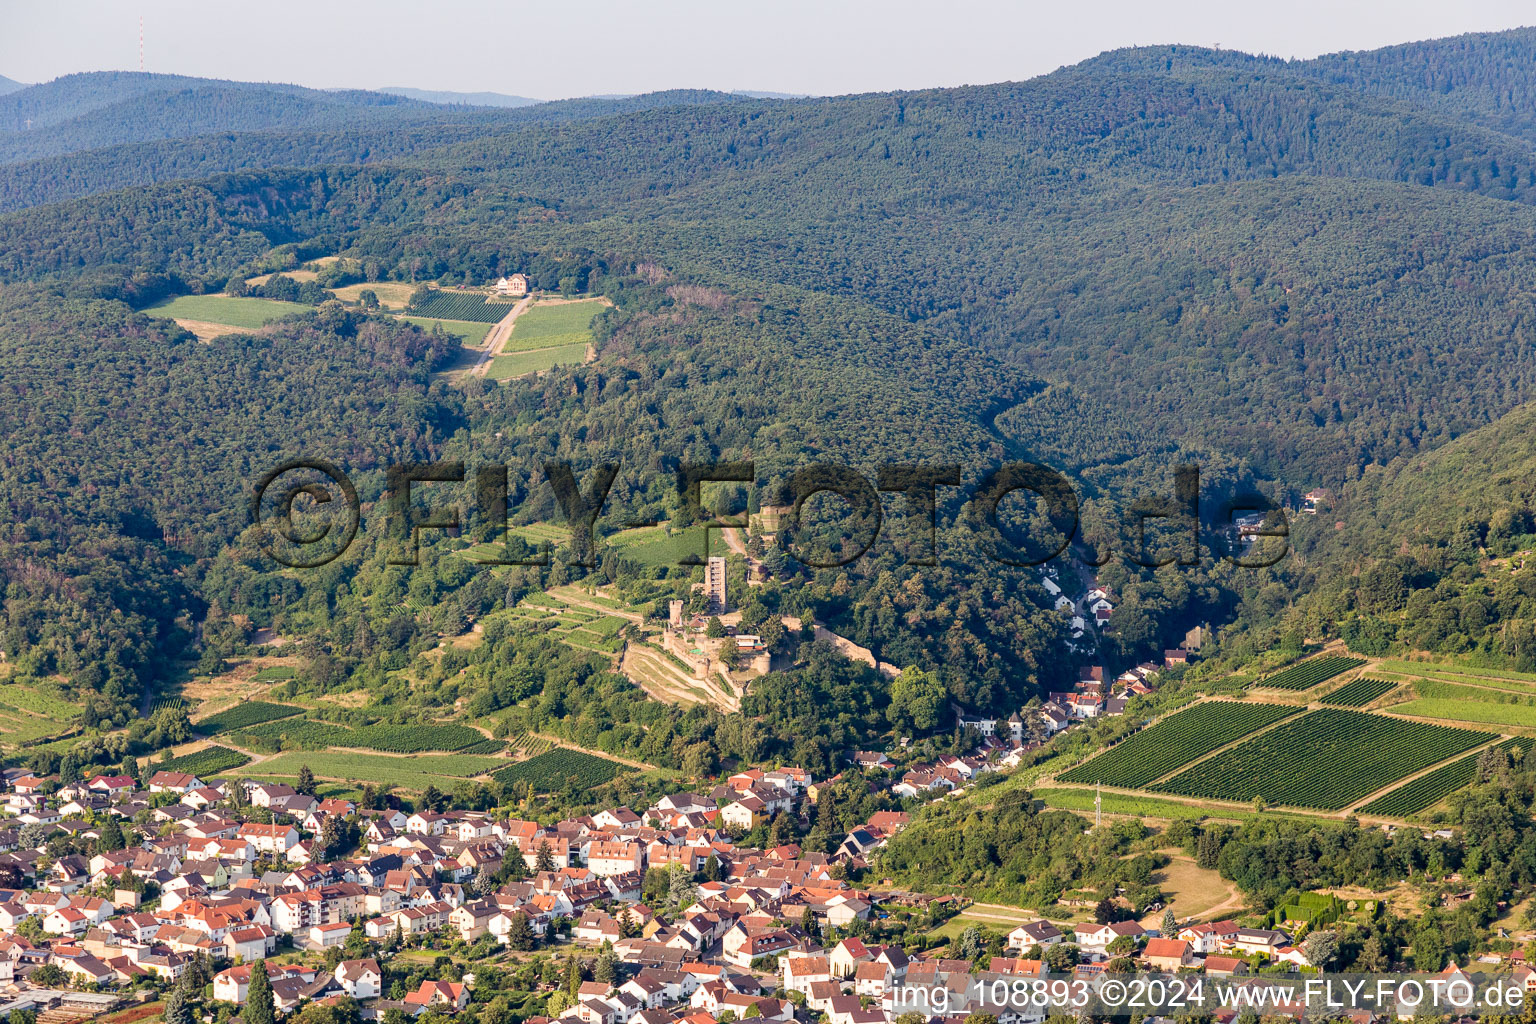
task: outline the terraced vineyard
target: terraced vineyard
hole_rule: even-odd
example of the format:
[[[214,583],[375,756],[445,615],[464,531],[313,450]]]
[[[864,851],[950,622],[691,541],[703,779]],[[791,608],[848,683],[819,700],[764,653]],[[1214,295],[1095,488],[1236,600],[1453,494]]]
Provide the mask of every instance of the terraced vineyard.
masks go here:
[[[546,632],[569,646],[596,654],[613,655],[621,650],[623,643],[619,635],[626,623],[625,619],[590,609],[571,605],[552,594],[538,593],[527,596],[510,614],[511,621],[524,626]],[[587,601],[623,608],[608,599],[588,596]]]
[[[1254,731],[1303,711],[1300,706],[1232,701],[1208,701],[1171,716],[1129,737],[1120,743],[1059,777],[1061,781],[1139,788],[1191,761]]]
[[[1247,802],[1261,797],[1268,803],[1323,810],[1339,810],[1394,781],[1494,738],[1493,734],[1405,720],[1338,708],[1325,708],[1288,722],[1190,768],[1153,790],[1186,796]]]
[[[1320,704],[1347,707],[1360,707],[1370,703],[1394,689],[1398,685],[1395,681],[1371,677],[1362,677],[1321,698]]]
[[[1364,659],[1335,655],[1327,655],[1299,663],[1257,681],[1254,685],[1259,687],[1299,691],[1309,689],[1331,678],[1364,664]]]
[[[1399,817],[1417,814],[1454,792],[1469,785],[1474,781],[1479,753],[1471,754],[1445,765],[1385,794],[1360,809],[1363,813]],[[1497,745],[1496,749],[1510,751],[1518,749],[1527,755],[1536,741],[1525,737],[1516,737]]]

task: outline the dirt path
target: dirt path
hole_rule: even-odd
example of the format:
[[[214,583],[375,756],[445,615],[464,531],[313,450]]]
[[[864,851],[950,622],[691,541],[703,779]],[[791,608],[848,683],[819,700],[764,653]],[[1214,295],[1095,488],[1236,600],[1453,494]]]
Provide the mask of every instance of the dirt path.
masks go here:
[[[766,575],[762,562],[748,555],[745,531],[739,528],[729,528],[721,531],[724,540],[730,551],[741,556],[747,564],[747,581],[749,586],[762,586]]]
[[[496,324],[485,338],[485,347],[476,363],[468,372],[469,376],[485,376],[493,357],[502,354],[501,350],[510,336],[515,319],[533,303],[533,295],[528,295],[515,304],[505,317]]]
[[[1226,899],[1205,911],[1198,916],[1207,917],[1213,920],[1220,920],[1222,915],[1231,910],[1242,909],[1246,902],[1238,889],[1230,883],[1226,883],[1230,892]]]

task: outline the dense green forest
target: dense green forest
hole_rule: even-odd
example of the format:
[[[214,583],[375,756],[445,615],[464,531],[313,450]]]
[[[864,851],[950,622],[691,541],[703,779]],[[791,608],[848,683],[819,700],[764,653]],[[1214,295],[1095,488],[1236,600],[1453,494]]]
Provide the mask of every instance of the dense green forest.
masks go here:
[[[411,573],[387,564],[380,470],[393,461],[444,458],[509,464],[517,522],[559,518],[542,464],[621,465],[601,528],[647,519],[689,525],[673,481],[681,463],[753,460],[762,502],[807,464],[958,466],[962,487],[940,493],[937,566],[907,558],[894,497],[882,541],[853,566],[820,569],[781,559],[752,616],[809,612],[965,705],[1009,710],[1072,677],[1077,667],[1036,570],[996,560],[972,491],[1007,460],[1043,461],[1065,472],[1082,507],[1077,551],[1112,555],[1097,577],[1117,592],[1115,625],[1099,654],[1114,667],[1154,656],[1198,622],[1228,626],[1234,652],[1341,633],[1379,650],[1410,643],[1527,659],[1530,612],[1522,579],[1485,593],[1482,618],[1467,606],[1486,554],[1517,550],[1532,529],[1520,424],[1536,392],[1533,318],[1536,157],[1522,113],[1536,39],[1524,30],[1295,63],[1185,47],[1122,51],[1025,83],[791,102],[684,92],[496,110],[442,108],[397,97],[129,76],[78,76],[0,97],[0,115],[47,125],[6,134],[0,222],[0,338],[3,643],[20,674],[63,674],[102,719],[125,720],[161,675],[243,639],[234,615],[304,636],[307,686],[376,686],[436,637],[511,604],[540,581],[534,571],[469,571],[435,542]],[[321,255],[339,255],[363,282],[482,284],[519,270],[541,288],[604,295],[592,362],[501,385],[438,373],[459,353],[449,339],[306,291],[314,311],[207,343],[138,311],[168,295],[217,293]],[[548,656],[505,676],[506,650],[473,660],[458,694],[500,711],[526,699],[540,671],[568,674],[582,699],[552,699],[540,726],[669,763],[653,736],[677,735],[710,759],[774,754],[829,768],[836,751],[913,723],[884,680],[788,637],[798,667],[767,683],[744,704],[750,724],[637,706],[620,680]],[[1265,570],[1224,563],[1209,535],[1197,566],[1141,566],[1131,509],[1171,490],[1177,463],[1201,466],[1200,525],[1212,536],[1228,498],[1255,491],[1282,503],[1319,484],[1339,492],[1339,513],[1296,524],[1297,557]],[[367,506],[359,545],[321,572],[279,572],[246,532],[246,490],[268,466],[294,455],[328,458],[357,477]],[[606,556],[590,574],[649,594],[686,593],[687,571],[650,574]],[[1425,603],[1457,607],[1456,628],[1399,636],[1394,618]],[[807,532],[836,549],[857,547],[833,509],[813,508]],[[1025,502],[1002,517],[1038,537],[1053,524]],[[1472,466],[1509,465],[1462,488]],[[559,583],[589,570],[560,565],[548,572]],[[223,133],[230,118],[264,130]]]

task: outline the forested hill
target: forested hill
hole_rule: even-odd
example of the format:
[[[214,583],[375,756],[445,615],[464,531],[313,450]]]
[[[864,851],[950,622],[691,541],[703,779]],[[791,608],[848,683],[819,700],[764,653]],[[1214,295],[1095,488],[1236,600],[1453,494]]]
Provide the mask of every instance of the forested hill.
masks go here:
[[[1536,670],[1536,563],[1530,558],[1536,537],[1536,404],[1527,402],[1487,425],[1433,450],[1368,469],[1362,478],[1343,487],[1316,518],[1306,517],[1295,534],[1299,551],[1298,600],[1288,614],[1296,629],[1309,632],[1319,628],[1341,633],[1353,650],[1377,656],[1406,650],[1479,657],[1526,671]]]
[[[1393,88],[1360,89],[1291,63],[1182,49],[1121,52],[1026,83],[779,102],[688,93],[488,111],[358,103],[344,125],[135,144],[13,167],[16,203],[78,166],[73,188],[149,183],[0,216],[0,277],[6,282],[0,376],[14,392],[11,450],[37,454],[0,467],[10,521],[0,580],[29,588],[6,608],[7,645],[101,693],[88,647],[124,633],[112,604],[141,577],[149,648],[114,647],[114,714],[154,671],[155,651],[187,647],[178,626],[214,606],[270,623],[288,605],[328,602],[226,550],[236,520],[200,508],[279,452],[332,445],[366,473],[393,456],[498,455],[528,467],[553,454],[589,463],[610,454],[663,484],[625,475],[615,505],[656,519],[682,514],[662,491],[676,459],[757,458],[771,475],[812,459],[961,463],[971,480],[1007,457],[1059,464],[1084,496],[1084,532],[1107,535],[1131,497],[1166,491],[1173,462],[1200,462],[1210,502],[1242,489],[1291,497],[1321,483],[1338,489],[1467,436],[1536,398],[1536,151],[1515,124],[1498,121],[1497,76],[1470,79],[1462,107]],[[342,256],[368,280],[481,284],[523,270],[541,286],[607,295],[593,364],[499,387],[431,378],[444,342],[331,304],[248,338],[203,345],[132,312],[167,293],[217,292],[298,253]],[[927,574],[885,555],[843,572],[804,572],[796,600],[887,660],[931,669],[957,701],[1002,709],[1071,675],[1055,617],[1033,574],[954,556]],[[1199,621],[1270,628],[1287,615],[1317,617],[1295,636],[1330,636],[1321,604],[1287,606],[1303,573],[1317,595],[1342,595],[1356,566],[1321,543],[1322,517],[1300,529],[1300,567],[1241,574],[1222,563],[1163,573],[1114,560],[1098,576],[1118,594],[1114,633],[1100,655],[1113,665],[1149,657]],[[77,461],[82,436],[139,466],[78,504],[50,469]],[[214,120],[252,98],[294,120],[323,114],[319,97],[230,89],[203,112]],[[296,424],[268,440],[270,394],[292,396]],[[162,462],[189,470],[197,485],[157,498]],[[98,105],[54,126],[111,125],[122,109]],[[204,85],[121,102],[194,105]],[[871,705],[851,698],[836,714],[849,729]],[[50,557],[72,566],[62,578],[29,570]],[[156,179],[234,165],[241,169],[192,181]],[[183,435],[207,439],[196,451],[165,450]],[[153,415],[119,415],[124,404],[148,403]],[[1518,32],[1485,45],[1527,47]],[[476,613],[497,598],[478,588]]]
[[[1137,430],[1218,449],[1301,491],[1445,441],[1533,397],[1536,353],[1517,340],[1532,312],[1529,252],[1536,230],[1536,165],[1525,142],[1381,98],[1305,81],[1286,69],[1237,76],[1222,66],[1194,74],[1080,69],[1021,84],[830,100],[673,106],[499,133],[415,157],[404,167],[249,174],[109,196],[0,218],[5,277],[28,277],[102,263],[169,268],[215,287],[262,246],[325,235],[407,278],[468,274],[479,280],[516,265],[513,254],[549,245],[637,258],[832,291],[929,324],[1052,380],[1071,380],[1097,427],[1072,445],[1062,424],[1035,424],[1020,450],[1067,453],[1078,466],[1115,464]],[[1135,407],[1138,430],[1114,429],[1119,410]],[[508,209],[544,211],[513,226]],[[1001,417],[1004,430],[1029,418]]]
[[[628,114],[663,106],[747,102],[742,98],[705,90],[672,90],[615,99],[582,98],[498,109],[434,105],[382,94],[322,91],[176,79],[176,88],[134,92],[119,100],[97,90],[84,99],[66,93],[41,107],[53,116],[72,115],[56,125],[24,127],[32,106],[18,102],[7,112],[6,101],[19,97],[0,97],[0,211],[23,208],[126,187],[200,177],[237,170],[375,162],[418,153],[520,126]],[[379,103],[357,103],[366,97],[379,97]],[[19,130],[10,132],[8,117],[14,118]]]
[[[436,90],[426,90],[408,87],[384,87],[377,90],[382,93],[400,96],[438,104],[501,107],[520,107],[537,104],[545,101],[527,97],[494,92],[460,92]]]

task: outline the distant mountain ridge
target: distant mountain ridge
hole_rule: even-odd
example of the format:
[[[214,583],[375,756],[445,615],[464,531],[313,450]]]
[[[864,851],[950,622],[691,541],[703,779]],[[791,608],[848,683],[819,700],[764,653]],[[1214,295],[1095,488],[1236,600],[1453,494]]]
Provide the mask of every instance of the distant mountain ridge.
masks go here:
[[[18,82],[0,74],[0,95],[5,95],[28,87],[26,83]]]
[[[440,90],[428,90],[406,87],[389,86],[378,89],[378,92],[441,105],[450,105],[516,108],[543,103],[545,100],[495,92],[463,92]]]

